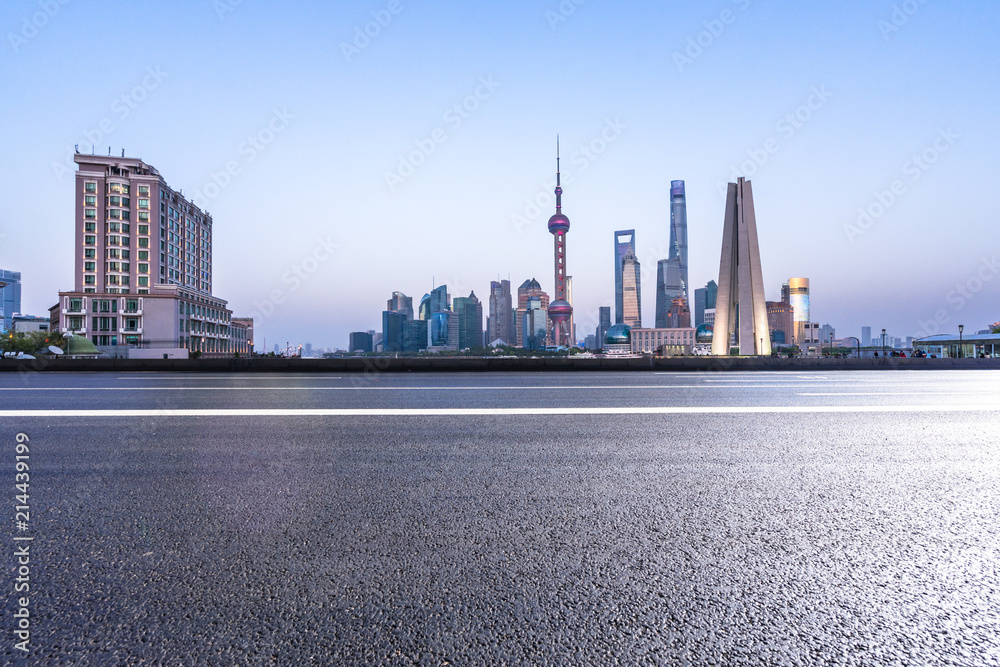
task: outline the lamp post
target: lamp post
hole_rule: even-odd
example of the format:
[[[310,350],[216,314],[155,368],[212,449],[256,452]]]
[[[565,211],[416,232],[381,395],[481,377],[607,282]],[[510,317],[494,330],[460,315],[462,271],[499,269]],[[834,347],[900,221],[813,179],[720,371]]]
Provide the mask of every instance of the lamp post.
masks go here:
[[[856,337],[852,336],[849,336],[844,338],[845,340],[849,338],[857,341],[857,348],[856,355],[859,359],[860,357],[860,339]]]
[[[958,357],[961,358],[963,357],[963,337],[962,339],[964,329],[964,325],[960,323],[959,327],[960,341],[960,345],[958,351]]]
[[[886,356],[886,352],[885,348],[886,346],[885,342],[886,334],[886,329],[883,328],[881,332],[882,340],[882,356],[884,357]]]

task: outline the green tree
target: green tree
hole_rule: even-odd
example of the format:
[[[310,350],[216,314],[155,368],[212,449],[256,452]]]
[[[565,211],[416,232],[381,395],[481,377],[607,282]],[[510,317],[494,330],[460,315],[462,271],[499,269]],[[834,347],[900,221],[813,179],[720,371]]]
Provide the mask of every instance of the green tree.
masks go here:
[[[15,332],[9,331],[0,338],[0,352],[5,356],[13,356],[19,353],[32,354],[41,349],[53,345],[61,347],[65,344],[64,336],[57,332],[36,331],[32,332]]]

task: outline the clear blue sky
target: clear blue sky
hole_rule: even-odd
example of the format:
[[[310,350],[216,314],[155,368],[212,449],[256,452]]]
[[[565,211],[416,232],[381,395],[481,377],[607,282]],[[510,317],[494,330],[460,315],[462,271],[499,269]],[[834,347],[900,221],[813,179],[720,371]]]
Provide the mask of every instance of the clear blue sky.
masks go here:
[[[724,200],[719,188],[741,170],[753,181],[767,298],[777,300],[782,281],[801,275],[812,279],[812,319],[835,326],[839,335],[859,335],[863,324],[901,336],[919,333],[937,316],[944,330],[976,330],[1000,319],[998,209],[987,204],[1000,145],[1000,5],[979,1],[706,2],[525,2],[486,3],[382,1],[320,3],[219,0],[102,4],[52,1],[3,3],[0,84],[4,159],[0,165],[0,267],[23,272],[25,311],[41,315],[73,281],[73,182],[69,152],[95,137],[98,153],[142,157],[188,196],[199,191],[214,218],[214,290],[239,315],[267,309],[275,290],[281,299],[257,326],[257,341],[346,347],[348,331],[381,328],[380,312],[393,289],[416,297],[445,282],[453,295],[488,295],[490,279],[509,276],[515,285],[532,276],[552,291],[552,238],[547,232],[556,133],[562,135],[565,211],[572,220],[567,251],[580,336],[592,328],[599,306],[613,304],[612,232],[635,227],[643,269],[643,322],[652,326],[656,260],[667,257],[669,180],[687,181],[691,286],[717,278]],[[878,214],[858,225],[859,208]],[[536,197],[546,206],[537,214],[528,203]]]

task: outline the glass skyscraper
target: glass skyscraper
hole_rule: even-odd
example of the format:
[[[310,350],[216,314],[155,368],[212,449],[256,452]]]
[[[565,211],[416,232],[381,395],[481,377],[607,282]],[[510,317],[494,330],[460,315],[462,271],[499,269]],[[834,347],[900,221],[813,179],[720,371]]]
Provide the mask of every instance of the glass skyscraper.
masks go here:
[[[468,297],[456,297],[453,302],[453,310],[457,314],[459,334],[458,347],[461,350],[467,349],[474,350],[482,349],[483,345],[482,312],[482,304],[472,291]]]
[[[640,265],[633,252],[629,251],[622,260],[622,292],[621,303],[623,323],[631,327],[641,327],[641,270]]]
[[[676,261],[680,287],[680,292],[677,296],[681,296],[690,304],[690,298],[688,278],[688,245],[685,184],[683,180],[673,180],[671,184],[670,259]]]
[[[624,262],[627,255],[631,254],[633,260],[635,260],[635,229],[630,230],[622,230],[614,232],[614,243],[615,261],[614,265],[615,285],[615,324],[624,323]],[[638,284],[638,277],[634,282]]]
[[[716,304],[718,288],[716,281],[710,280],[704,288],[695,289],[694,305],[695,303],[695,327],[705,323],[705,312],[716,308]]]
[[[788,283],[789,302],[793,309],[795,343],[804,342],[806,335],[805,326],[810,320],[809,278],[790,278]]]
[[[2,318],[2,331],[9,331],[12,327],[12,318],[14,314],[21,312],[21,273],[0,269],[0,318]]]

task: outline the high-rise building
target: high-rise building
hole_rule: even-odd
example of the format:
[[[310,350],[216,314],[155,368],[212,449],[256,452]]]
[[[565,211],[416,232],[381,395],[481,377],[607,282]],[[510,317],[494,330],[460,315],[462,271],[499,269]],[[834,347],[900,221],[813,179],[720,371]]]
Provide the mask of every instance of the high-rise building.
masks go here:
[[[508,345],[514,345],[517,338],[514,332],[514,313],[509,279],[508,280],[491,281],[489,305],[489,323],[487,335],[487,344],[499,339]]]
[[[393,353],[403,351],[403,332],[404,324],[407,320],[406,315],[402,313],[391,311],[383,311],[382,316],[382,348],[384,353]]]
[[[351,332],[349,335],[349,352],[354,353],[354,352],[371,353],[373,350],[373,339],[371,334],[367,332]]]
[[[681,328],[686,329],[691,328],[691,320],[690,311],[683,296],[678,296],[673,300],[666,319],[666,327],[656,327],[659,328],[665,328],[676,329]]]
[[[611,306],[601,306],[599,309],[599,323],[595,333],[596,345],[596,349],[601,349],[605,340],[605,336],[612,326],[611,317]]]
[[[869,326],[863,326],[862,329],[861,341],[861,346],[866,347],[871,346],[872,342],[871,327]]]
[[[621,324],[624,320],[623,300],[624,296],[624,262],[626,255],[630,254],[635,258],[635,229],[630,230],[622,230],[614,232],[614,254],[615,298],[615,324]]]
[[[821,343],[826,344],[830,344],[830,342],[836,338],[835,328],[829,324],[824,324],[819,329],[819,338]]]
[[[425,321],[429,320],[431,316],[430,299],[430,294],[425,294],[421,299],[418,309],[417,319]]]
[[[405,314],[408,320],[414,319],[413,302],[412,298],[399,291],[394,291],[391,297],[387,302],[386,310],[403,314]]]
[[[622,280],[622,298],[621,303],[623,323],[630,327],[641,327],[641,270],[639,262],[632,251],[628,251],[623,259],[621,272]]]
[[[557,182],[555,190],[556,202],[556,211],[550,218],[548,222],[548,230],[553,235],[554,243],[554,272],[555,300],[550,303],[547,310],[549,318],[553,323],[552,338],[555,346],[573,346],[570,322],[573,310],[567,298],[566,283],[566,236],[570,228],[570,219],[561,212],[561,196],[563,191],[561,187],[560,177],[558,139],[557,140]]]
[[[741,355],[769,355],[771,350],[756,224],[751,183],[740,177],[737,182],[728,184],[718,286],[722,302],[716,306],[712,351],[713,355],[726,355],[730,354],[732,334],[737,333],[737,346]]]
[[[448,294],[446,285],[442,285],[433,289],[429,296],[429,301],[430,313],[444,312],[450,310],[450,299]]]
[[[681,263],[679,258],[672,257],[665,260],[659,260],[657,264],[657,281],[655,311],[655,327],[660,328],[667,327],[668,313],[675,299],[683,296],[684,291],[681,276]]]
[[[793,319],[793,310],[790,304],[783,301],[774,302],[769,300],[766,304],[768,319],[768,324],[772,343],[776,345],[790,345],[793,341],[794,324]]]
[[[403,351],[409,353],[418,352],[427,348],[428,342],[428,320],[409,320],[403,323]]]
[[[699,326],[706,323],[706,310],[715,310],[718,289],[716,281],[710,280],[705,287],[696,289],[694,300],[695,327]]]
[[[794,339],[797,344],[806,341],[805,324],[810,322],[809,278],[790,278],[787,283],[788,287],[789,301],[793,309],[793,318],[795,325]]]
[[[12,329],[12,319],[15,313],[21,313],[21,273],[7,270],[0,269],[0,322],[1,330],[5,332]]]
[[[457,314],[458,334],[458,349],[480,350],[483,346],[482,311],[482,304],[472,291],[468,297],[456,297],[453,302],[453,311]]]
[[[685,186],[684,180],[673,180],[671,184],[670,254],[668,259],[677,259],[680,287],[680,294],[689,305],[690,297],[688,277],[688,243]]]
[[[458,350],[459,331],[457,314],[452,310],[446,284],[433,289],[429,296],[430,317],[428,321],[427,336],[427,348],[433,352]]]
[[[169,186],[156,169],[135,158],[74,155],[78,168],[75,184],[75,222],[76,251],[73,292],[60,292],[60,331],[90,337],[95,345],[131,348],[127,356],[142,356],[143,348],[151,355],[167,348],[179,348],[212,356],[234,353],[232,315],[225,301],[212,295],[212,217]]]
[[[84,155],[77,153],[73,159],[79,166],[76,176],[76,247],[82,251],[76,255],[75,288],[76,292],[109,294],[122,293],[145,294],[153,284],[179,285],[195,293],[210,295],[212,288],[212,217],[167,185],[156,169],[138,159]]]
[[[523,333],[524,335],[524,317],[528,308],[528,302],[531,297],[538,297],[542,309],[547,312],[549,305],[549,298],[548,294],[544,292],[536,279],[532,278],[523,282],[518,289],[518,304],[515,316],[515,326],[518,339],[515,345],[518,347],[525,347]],[[546,323],[546,332],[551,328]]]
[[[547,315],[540,296],[534,295],[528,298],[522,320],[523,331],[522,336],[524,342],[523,348],[529,350],[544,350],[547,340]]]

